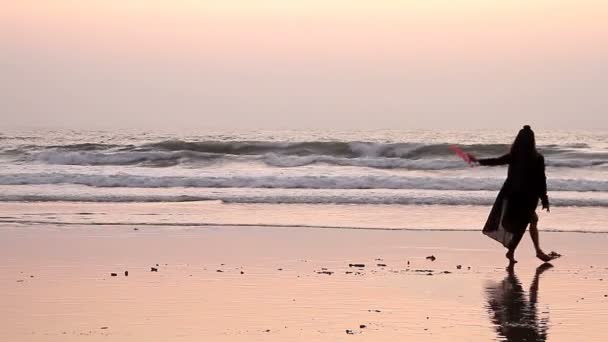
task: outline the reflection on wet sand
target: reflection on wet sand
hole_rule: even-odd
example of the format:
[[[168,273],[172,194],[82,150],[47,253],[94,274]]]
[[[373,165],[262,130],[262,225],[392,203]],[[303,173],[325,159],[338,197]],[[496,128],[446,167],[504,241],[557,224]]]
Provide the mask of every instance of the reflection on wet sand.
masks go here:
[[[507,268],[508,274],[501,282],[487,286],[486,290],[488,303],[488,308],[498,336],[502,340],[513,342],[524,341],[546,341],[548,332],[548,317],[540,318],[538,314],[537,303],[538,296],[540,275],[545,271],[553,267],[551,264],[545,263],[537,268],[527,297],[521,283],[515,273],[513,265]]]

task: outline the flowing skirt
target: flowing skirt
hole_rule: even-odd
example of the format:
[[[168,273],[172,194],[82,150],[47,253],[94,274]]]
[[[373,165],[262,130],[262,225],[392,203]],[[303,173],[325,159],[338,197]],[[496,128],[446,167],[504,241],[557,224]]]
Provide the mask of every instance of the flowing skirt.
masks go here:
[[[516,247],[524,233],[528,225],[535,218],[535,210],[538,204],[538,197],[525,193],[509,193],[503,186],[496,199],[483,229],[484,234],[497,241],[507,248]]]

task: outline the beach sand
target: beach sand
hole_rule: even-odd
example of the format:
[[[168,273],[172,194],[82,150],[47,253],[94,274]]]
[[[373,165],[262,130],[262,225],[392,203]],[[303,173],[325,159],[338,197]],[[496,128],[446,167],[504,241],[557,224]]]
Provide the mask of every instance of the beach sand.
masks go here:
[[[554,249],[565,255],[544,272],[536,268],[542,263],[534,258],[529,237],[524,238],[517,255],[519,262],[512,273],[507,272],[503,248],[478,232],[361,230],[284,227],[229,227],[95,226],[32,224],[5,224],[0,231],[0,341],[433,341],[489,341],[493,340],[604,341],[608,338],[608,259],[606,234],[558,233],[541,233],[542,242],[548,251]],[[366,267],[348,267],[360,262]],[[425,257],[436,256],[434,262]]]

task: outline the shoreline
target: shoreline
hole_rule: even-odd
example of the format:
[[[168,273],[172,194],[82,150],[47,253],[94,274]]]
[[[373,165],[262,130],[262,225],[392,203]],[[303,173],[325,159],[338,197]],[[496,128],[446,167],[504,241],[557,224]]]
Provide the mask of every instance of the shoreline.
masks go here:
[[[355,338],[372,341],[402,339],[429,341],[463,340],[486,341],[504,338],[500,329],[510,322],[495,323],[494,301],[526,298],[540,262],[534,257],[530,239],[526,236],[518,250],[514,278],[505,269],[506,263],[502,247],[477,232],[456,232],[400,231],[249,227],[219,227],[171,229],[141,226],[75,226],[68,229],[39,225],[0,230],[0,257],[5,261],[0,268],[0,316],[9,328],[0,333],[0,339],[26,341],[107,341],[169,340],[194,341],[202,339],[217,341],[345,341]],[[608,317],[605,308],[608,302],[608,253],[604,250],[607,239],[603,234],[541,234],[541,242],[547,251],[554,249],[565,255],[540,276],[540,285],[536,291],[538,314],[549,319],[545,324],[540,318],[520,326],[526,333],[547,331],[550,341],[566,341],[582,337],[589,341],[606,340],[601,328]],[[521,291],[506,299],[491,295],[505,286]],[[366,267],[348,266],[361,263]]]

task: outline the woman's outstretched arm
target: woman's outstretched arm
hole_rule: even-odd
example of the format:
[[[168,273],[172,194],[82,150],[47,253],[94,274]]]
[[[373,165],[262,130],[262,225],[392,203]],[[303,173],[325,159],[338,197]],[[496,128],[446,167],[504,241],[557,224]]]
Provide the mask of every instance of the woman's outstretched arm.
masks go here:
[[[481,165],[486,166],[492,166],[505,165],[510,163],[511,158],[510,154],[506,154],[497,158],[490,158],[478,159],[469,154],[469,158],[470,157],[472,161],[477,162]]]

